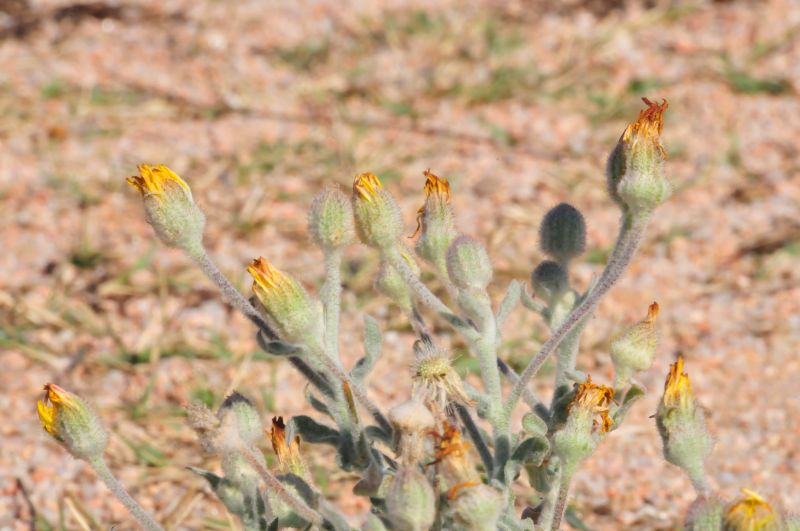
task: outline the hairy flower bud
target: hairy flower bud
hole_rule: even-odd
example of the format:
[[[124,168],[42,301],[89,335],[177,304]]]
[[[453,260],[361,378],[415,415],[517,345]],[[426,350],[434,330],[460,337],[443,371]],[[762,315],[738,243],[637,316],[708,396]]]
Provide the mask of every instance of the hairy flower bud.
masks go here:
[[[409,316],[413,309],[413,299],[412,294],[407,284],[402,277],[389,262],[382,257],[380,262],[378,275],[375,282],[375,288],[395,303]],[[402,246],[399,251],[402,257],[406,262],[414,273],[418,276],[421,271],[416,261],[409,251]]]
[[[315,196],[310,209],[308,224],[310,234],[317,245],[326,251],[338,249],[350,243],[354,236],[353,213],[351,205],[346,195],[337,187],[329,186]]]
[[[37,410],[42,427],[74,456],[87,461],[101,457],[108,443],[108,434],[100,418],[88,404],[80,397],[52,383],[44,385],[45,396],[37,401]]]
[[[481,531],[498,529],[498,522],[505,509],[505,500],[501,493],[488,485],[481,484],[471,488],[462,489],[451,503],[453,517],[458,526],[457,529],[468,531]]]
[[[262,434],[263,428],[259,413],[249,400],[238,392],[234,391],[223,402],[218,410],[217,415],[224,427],[230,419],[230,428],[235,431],[230,436],[236,437],[244,443],[249,445],[254,443],[261,438]]]
[[[628,125],[610,156],[607,164],[608,186],[611,197],[625,209],[638,214],[648,214],[671,196],[672,188],[664,173],[664,164],[667,154],[659,139],[663,128],[663,114],[668,106],[666,99],[660,105],[645,98],[642,99],[648,107],[640,112],[636,122]]]
[[[146,219],[163,243],[169,246],[179,248],[196,255],[202,248],[202,239],[205,223],[205,217],[194,201],[189,187],[185,181],[164,165],[151,166],[143,164],[138,166],[139,175],[127,178],[127,182],[140,191],[143,199]]]
[[[447,270],[451,281],[459,288],[477,290],[481,291],[485,290],[492,278],[493,272],[491,262],[484,246],[471,237],[462,235],[455,239],[450,246],[446,256]]]
[[[584,459],[592,453],[598,444],[600,435],[609,431],[612,424],[612,420],[609,414],[609,407],[614,396],[614,390],[607,386],[593,383],[591,377],[587,377],[586,381],[580,384],[573,399],[568,407],[568,417],[565,426],[555,434],[553,441],[555,454],[560,457],[562,464],[568,474]]]
[[[317,341],[322,334],[322,321],[321,308],[318,302],[310,297],[306,291],[298,281],[273,267],[263,258],[253,259],[248,271],[254,279],[253,286],[253,291],[263,307],[272,326],[282,340],[289,342]]]
[[[389,411],[389,419],[395,428],[398,439],[398,453],[402,462],[410,466],[415,466],[421,459],[424,453],[424,440],[427,433],[435,427],[435,421],[433,416],[426,406],[415,397],[408,401],[396,406]]]
[[[549,304],[561,296],[569,287],[569,283],[566,270],[561,265],[553,261],[547,260],[540,263],[534,270],[531,275],[531,283],[535,294]]]
[[[403,531],[425,531],[431,528],[436,514],[436,506],[434,492],[429,482],[423,473],[415,466],[400,468],[391,482],[386,499],[386,504],[388,516],[392,524],[392,529]]]
[[[610,350],[615,370],[618,387],[624,386],[633,374],[644,371],[650,368],[654,360],[658,342],[658,334],[654,324],[659,312],[659,305],[654,301],[649,307],[646,318],[623,332],[613,340]]]
[[[399,207],[393,196],[384,189],[379,179],[373,173],[363,173],[354,177],[352,201],[356,230],[362,242],[368,246],[380,249],[390,248],[396,244],[402,235],[402,219]]]
[[[713,447],[713,442],[706,429],[704,416],[692,392],[688,375],[683,372],[683,358],[679,357],[677,361],[671,365],[665,384],[664,392],[656,414],[656,422],[662,439],[664,456],[667,461],[683,469],[695,485],[702,485],[704,480],[704,464]]]
[[[540,229],[540,249],[561,264],[579,256],[584,252],[586,244],[586,229],[584,217],[578,209],[566,203],[561,203],[547,212],[542,221]]]
[[[310,474],[306,465],[300,453],[299,445],[301,437],[297,436],[292,440],[287,440],[286,427],[282,417],[272,417],[272,426],[270,434],[271,443],[274,451],[278,459],[280,469],[282,473],[292,473],[308,481],[310,480]]]
[[[415,248],[418,255],[441,271],[446,271],[446,253],[452,241],[457,235],[452,209],[449,203],[450,197],[450,186],[447,179],[441,178],[427,170],[423,173],[426,177],[424,188],[426,198],[424,204],[419,210],[417,215],[418,231],[420,235]]]
[[[723,531],[778,531],[781,527],[779,515],[766,500],[751,490],[743,488],[742,492],[744,496],[733,503],[726,510],[723,523]]]

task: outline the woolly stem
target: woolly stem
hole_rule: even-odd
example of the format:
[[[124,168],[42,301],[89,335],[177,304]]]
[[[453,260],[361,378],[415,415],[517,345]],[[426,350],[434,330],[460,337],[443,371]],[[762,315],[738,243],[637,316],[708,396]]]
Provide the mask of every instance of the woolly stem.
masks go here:
[[[128,493],[122,484],[115,477],[108,467],[102,456],[88,461],[88,464],[92,467],[99,477],[114,495],[127,509],[142,527],[148,531],[163,531],[163,529]]]
[[[592,313],[601,299],[613,286],[625,270],[631,261],[645,232],[649,216],[638,216],[631,219],[626,215],[623,221],[619,237],[608,263],[596,285],[573,310],[542,346],[537,354],[529,363],[512,389],[506,404],[504,413],[507,418],[511,416],[514,407],[520,398],[529,381],[535,376],[550,354],[561,344],[562,340],[586,318]]]
[[[324,284],[321,290],[321,297],[324,309],[325,329],[325,349],[327,353],[340,361],[339,346],[339,335],[341,300],[341,267],[342,251],[339,249],[325,250],[325,268],[326,276]]]

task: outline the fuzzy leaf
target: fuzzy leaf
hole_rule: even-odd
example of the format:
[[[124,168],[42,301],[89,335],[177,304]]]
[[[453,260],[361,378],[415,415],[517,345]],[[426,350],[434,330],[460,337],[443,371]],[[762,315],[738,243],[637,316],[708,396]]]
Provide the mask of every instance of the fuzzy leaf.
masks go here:
[[[296,355],[302,351],[302,347],[286,343],[276,340],[271,340],[265,337],[262,331],[257,332],[257,343],[261,349],[270,354],[277,356],[289,356]]]
[[[213,490],[219,485],[223,478],[209,471],[195,467],[191,466],[185,467],[190,471],[206,479],[210,485]]]
[[[523,430],[530,435],[539,436],[544,436],[547,434],[548,430],[547,422],[536,413],[530,412],[523,415],[522,424]]]
[[[498,329],[503,325],[513,309],[519,303],[521,295],[522,289],[521,283],[514,279],[510,284],[497,310],[496,319]]]
[[[523,440],[515,449],[510,460],[516,461],[522,464],[538,466],[544,461],[550,450],[550,446],[546,437],[542,436],[535,436]]]
[[[307,386],[305,390],[304,389],[305,396],[310,405],[316,410],[330,417],[331,415],[327,405],[321,400],[314,395]]]
[[[294,474],[288,473],[276,476],[278,480],[287,485],[293,487],[297,494],[307,503],[309,507],[316,509],[318,507],[319,499],[319,495],[300,477]]]
[[[628,412],[634,403],[644,396],[645,392],[645,388],[635,383],[630,386],[623,399],[622,403],[612,416],[613,423],[611,429],[612,431],[618,428],[623,422]]]
[[[329,444],[333,446],[338,446],[340,437],[339,432],[332,428],[320,423],[310,417],[304,415],[296,416],[291,419],[287,428],[287,439],[291,440],[298,434],[303,441],[311,443],[320,443]]]
[[[352,378],[357,380],[362,381],[373,367],[380,356],[381,352],[381,332],[378,323],[371,316],[364,316],[364,346],[365,356],[358,361],[350,372]]]
[[[362,477],[353,488],[353,493],[360,496],[376,497],[384,477],[383,472],[376,462],[372,461],[364,473]]]
[[[384,431],[381,427],[373,425],[368,425],[365,429],[366,434],[370,440],[379,440],[389,445],[391,444],[391,436]]]

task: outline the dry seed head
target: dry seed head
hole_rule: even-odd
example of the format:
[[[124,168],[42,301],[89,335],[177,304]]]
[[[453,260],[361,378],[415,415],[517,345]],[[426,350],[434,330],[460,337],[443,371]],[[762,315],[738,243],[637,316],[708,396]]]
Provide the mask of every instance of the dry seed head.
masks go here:
[[[412,366],[413,395],[423,401],[433,412],[437,419],[441,421],[449,404],[455,402],[465,405],[471,405],[472,401],[467,394],[460,377],[452,366],[451,359],[447,352],[426,344],[419,353]]]

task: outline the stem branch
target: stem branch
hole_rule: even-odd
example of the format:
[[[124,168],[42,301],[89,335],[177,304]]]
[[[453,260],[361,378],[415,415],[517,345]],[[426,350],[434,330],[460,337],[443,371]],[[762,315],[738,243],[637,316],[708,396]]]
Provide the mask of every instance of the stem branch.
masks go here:
[[[118,500],[123,504],[142,527],[148,531],[163,531],[163,529],[129,494],[124,487],[116,478],[110,470],[102,456],[88,461],[88,462],[100,478]]]

